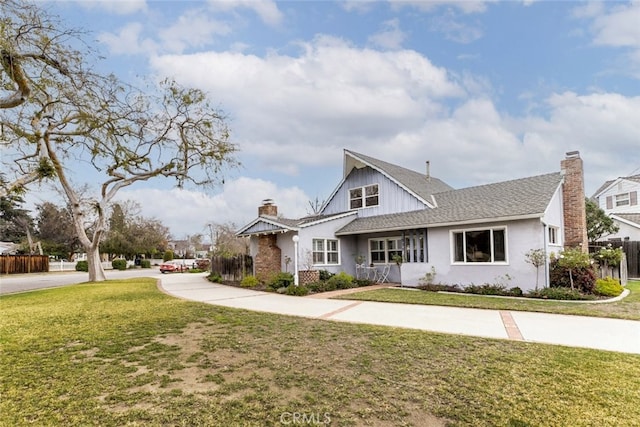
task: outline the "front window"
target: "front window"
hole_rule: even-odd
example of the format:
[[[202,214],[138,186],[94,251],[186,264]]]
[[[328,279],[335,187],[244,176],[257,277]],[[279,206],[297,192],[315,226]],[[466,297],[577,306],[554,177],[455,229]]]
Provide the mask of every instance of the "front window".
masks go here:
[[[453,255],[454,262],[459,263],[481,263],[506,262],[506,229],[485,229],[482,230],[456,231],[452,233]]]
[[[332,239],[313,239],[312,245],[313,249],[312,254],[313,260],[313,264],[316,265],[339,264],[338,240]]]
[[[629,193],[620,193],[622,194],[617,194],[615,197],[615,206],[617,207],[630,205],[630,198]]]
[[[549,233],[549,243],[552,244],[558,244],[558,227],[549,227],[548,231]]]
[[[371,263],[378,264],[382,264],[394,262],[393,259],[394,256],[402,256],[402,239],[399,237],[391,237],[393,238],[377,239],[369,239],[369,247],[370,251],[369,254]]]
[[[360,187],[349,190],[350,200],[350,209],[356,209],[364,207],[368,207],[377,206],[379,203],[379,192],[377,183],[376,184]]]

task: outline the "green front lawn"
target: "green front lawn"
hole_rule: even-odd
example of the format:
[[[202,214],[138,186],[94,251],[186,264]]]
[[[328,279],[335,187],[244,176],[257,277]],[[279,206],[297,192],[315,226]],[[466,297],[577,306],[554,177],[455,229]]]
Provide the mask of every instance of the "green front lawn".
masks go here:
[[[469,426],[636,426],[640,417],[640,356],[502,340],[495,340],[300,318],[230,309],[176,299],[159,292],[152,279],[134,279],[72,286],[0,297],[0,426],[89,426],[151,425],[156,426],[264,426],[293,425],[294,418],[309,425],[362,426],[440,425]]]
[[[632,281],[627,284],[627,288],[631,291],[630,295],[620,301],[609,303],[583,303],[520,298],[503,298],[466,294],[441,293],[422,291],[408,288],[402,289],[391,288],[367,291],[335,297],[341,299],[403,303],[489,309],[526,311],[614,318],[640,320],[640,282]]]

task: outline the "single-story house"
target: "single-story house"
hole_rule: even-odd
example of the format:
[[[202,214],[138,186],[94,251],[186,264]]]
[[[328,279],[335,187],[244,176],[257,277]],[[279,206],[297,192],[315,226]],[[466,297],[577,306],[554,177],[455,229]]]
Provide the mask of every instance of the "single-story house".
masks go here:
[[[619,241],[623,240],[630,241],[640,241],[640,206],[638,203],[638,194],[640,191],[640,175],[631,175],[633,176],[619,177],[613,180],[606,181],[594,194],[592,198],[605,213],[610,216],[619,229],[617,233],[605,236],[600,239],[604,241],[608,240]]]
[[[561,252],[564,247],[580,247],[587,251],[583,164],[578,152],[569,152],[561,162],[559,171],[531,177],[460,189],[455,189],[439,179],[430,175],[428,162],[425,174],[348,150],[344,150],[344,175],[317,215],[291,220],[280,215],[273,200],[267,198],[258,209],[258,217],[240,229],[237,236],[250,236],[250,253],[254,258],[254,275],[263,278],[282,271],[294,272],[291,260],[299,259],[299,270],[327,270],[334,273],[344,271],[355,276],[362,274],[364,265],[387,274],[387,281],[408,286],[418,286],[427,275],[435,274],[435,282],[462,285],[504,282],[509,286],[518,286],[525,290],[535,288],[537,273],[541,284],[548,284],[548,264],[538,270],[527,261],[526,253],[541,248],[548,254]]]

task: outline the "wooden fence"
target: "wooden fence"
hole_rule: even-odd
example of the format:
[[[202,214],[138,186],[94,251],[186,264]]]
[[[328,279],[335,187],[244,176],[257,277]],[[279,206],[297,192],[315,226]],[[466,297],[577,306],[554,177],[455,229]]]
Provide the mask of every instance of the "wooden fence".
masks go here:
[[[590,243],[590,252],[597,252],[601,247],[605,247],[610,244],[615,248],[621,247],[626,256],[626,272],[629,278],[640,278],[640,241],[610,241],[608,242],[596,242]]]
[[[0,274],[20,274],[24,273],[49,272],[49,257],[40,255],[0,255]]]
[[[239,256],[229,257],[214,256],[211,260],[211,271],[220,274],[225,281],[240,281],[247,275],[251,275],[253,272],[253,260],[251,256],[245,255],[237,255]]]

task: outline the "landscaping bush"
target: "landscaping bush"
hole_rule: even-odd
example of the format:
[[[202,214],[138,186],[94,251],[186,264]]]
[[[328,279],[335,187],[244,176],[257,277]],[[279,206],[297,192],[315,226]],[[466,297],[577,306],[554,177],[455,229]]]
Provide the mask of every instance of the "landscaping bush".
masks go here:
[[[464,288],[464,293],[469,293],[481,295],[508,295],[505,285],[493,284],[487,284],[489,283],[481,285],[469,285]]]
[[[591,295],[586,295],[579,292],[568,287],[548,287],[550,288],[545,288],[535,291],[535,290],[527,292],[527,296],[533,298],[549,299],[562,300],[586,300],[595,299],[595,296]]]
[[[520,297],[523,296],[523,292],[521,288],[517,287],[513,287],[507,290],[507,294],[510,296]]]
[[[294,280],[293,274],[286,272],[281,272],[274,276],[268,283],[268,288],[272,290],[277,290],[281,288],[286,288],[293,284]]]
[[[169,250],[168,250],[164,252],[163,257],[163,262],[165,262],[170,261],[174,259],[174,255],[173,251]]]
[[[462,289],[458,285],[438,284],[429,283],[423,282],[423,284],[417,286],[417,288],[422,290],[434,292],[444,291],[453,292],[462,292]]]
[[[335,286],[336,289],[348,289],[354,287],[354,277],[350,275],[345,272],[340,272],[334,275],[327,280],[327,283],[331,286]]]
[[[610,277],[606,277],[605,279],[597,279],[595,284],[594,293],[598,295],[605,296],[609,296],[613,297],[618,296],[622,293],[624,289],[618,280]]]
[[[550,287],[571,288],[571,275],[573,278],[573,285],[575,289],[583,293],[589,294],[593,292],[596,280],[596,275],[594,267],[590,263],[591,261],[588,255],[583,253],[578,249],[570,249],[563,252],[560,258],[552,258],[550,262]]]
[[[124,259],[115,259],[112,261],[112,265],[113,269],[122,270],[126,270],[127,268],[127,261]]]
[[[242,280],[240,284],[241,287],[246,288],[253,288],[257,287],[260,283],[257,277],[256,277],[252,275],[246,275]]]
[[[327,292],[336,290],[336,284],[332,282],[326,281],[320,281],[316,282],[310,283],[306,285],[310,292],[316,293]]]
[[[77,271],[88,272],[88,261],[79,261],[76,263],[75,270]]]
[[[142,259],[140,262],[141,269],[142,268],[151,268],[151,260],[146,259]]]
[[[211,272],[207,278],[210,281],[216,283],[222,283],[223,281],[223,279],[219,272]]]
[[[288,286],[287,286],[284,293],[288,295],[299,296],[304,296],[308,294],[309,290],[306,286],[302,285],[296,286],[292,284]]]
[[[354,281],[353,282],[355,287],[360,287],[369,286],[373,284],[373,283],[371,280],[367,279],[354,279]]]
[[[319,270],[319,277],[320,281],[325,281],[329,280],[333,275],[334,277],[334,273],[332,273],[327,270]]]

